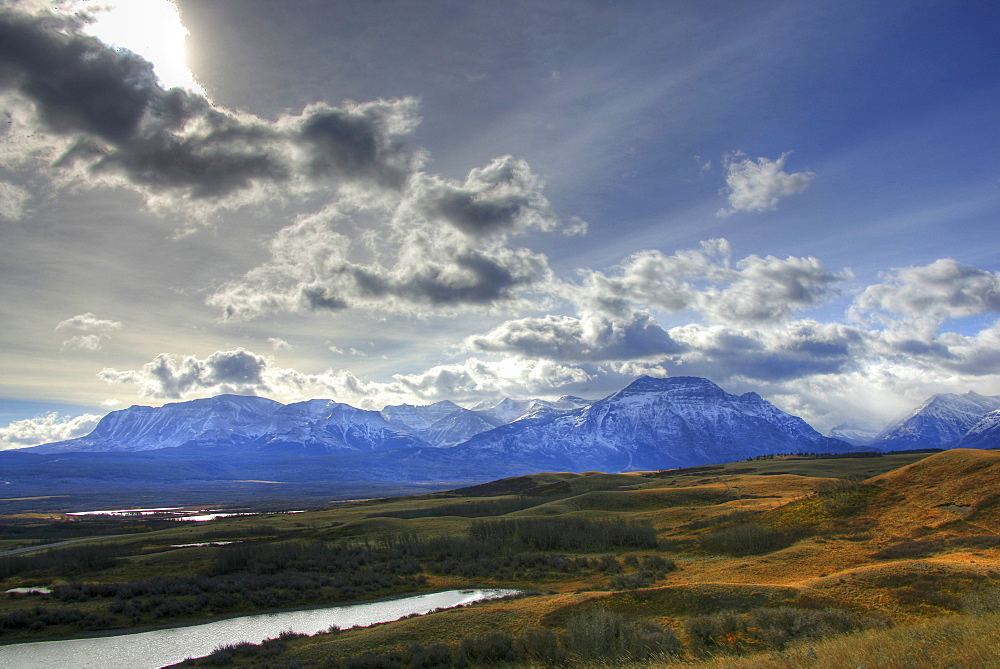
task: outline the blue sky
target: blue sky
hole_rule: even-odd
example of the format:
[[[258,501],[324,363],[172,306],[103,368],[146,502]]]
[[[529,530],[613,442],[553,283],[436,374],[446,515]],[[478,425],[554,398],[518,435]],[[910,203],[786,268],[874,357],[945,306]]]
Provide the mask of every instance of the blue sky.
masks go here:
[[[1000,201],[996,111],[1000,106],[1000,10],[985,2],[373,2],[224,0],[1,1],[0,108],[6,121],[0,152],[0,447],[27,445],[83,432],[108,410],[236,391],[287,401],[326,396],[362,407],[511,396],[607,395],[641,374],[706,376],[732,392],[754,390],[824,430],[846,421],[883,423],[937,391],[1000,394],[1000,257],[995,240]]]

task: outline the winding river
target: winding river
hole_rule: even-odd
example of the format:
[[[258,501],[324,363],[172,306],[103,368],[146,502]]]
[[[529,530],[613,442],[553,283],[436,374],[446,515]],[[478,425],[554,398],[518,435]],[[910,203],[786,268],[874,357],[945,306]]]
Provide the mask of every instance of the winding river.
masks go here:
[[[413,614],[424,614],[435,610],[455,607],[516,594],[514,590],[486,589],[481,590],[455,590],[362,604],[239,617],[204,624],[97,638],[34,642],[0,646],[0,666],[15,669],[84,669],[105,669],[109,667],[128,667],[132,669],[153,669],[180,662],[187,658],[207,655],[221,645],[245,642],[258,643],[288,630],[311,635],[334,626],[345,628],[391,621]]]

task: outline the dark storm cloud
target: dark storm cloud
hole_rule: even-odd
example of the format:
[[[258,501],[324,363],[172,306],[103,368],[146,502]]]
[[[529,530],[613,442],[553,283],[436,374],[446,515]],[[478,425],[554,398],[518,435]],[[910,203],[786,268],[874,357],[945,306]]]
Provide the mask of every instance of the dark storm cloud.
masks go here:
[[[179,89],[164,90],[157,81],[151,64],[127,50],[115,49],[79,32],[81,25],[65,18],[0,11],[0,87],[16,90],[34,104],[44,130],[79,139],[55,166],[80,164],[104,182],[117,175],[134,188],[155,195],[206,201],[231,199],[235,206],[244,203],[236,196],[249,193],[255,185],[286,187],[293,182],[309,190],[348,181],[399,189],[422,161],[419,152],[408,151],[402,140],[418,123],[416,99],[352,103],[337,108],[322,104],[310,105],[299,115],[286,115],[273,122],[215,107],[202,96]]]
[[[134,135],[148,107],[163,91],[157,87],[151,64],[130,52],[110,49],[94,38],[60,31],[73,28],[73,23],[47,16],[35,17],[9,11],[1,11],[0,20],[0,86],[15,88],[38,105],[39,114],[50,130],[60,133],[88,132],[114,144],[122,144]]]
[[[411,206],[416,215],[430,222],[443,221],[465,234],[475,237],[480,237],[522,231],[532,227],[544,230],[553,230],[560,223],[542,192],[544,184],[531,170],[527,162],[508,156],[498,157],[484,167],[471,170],[463,183],[447,180],[424,174],[419,174],[410,188]]]
[[[408,152],[402,138],[416,123],[416,100],[410,99],[402,103],[380,101],[363,104],[346,104],[344,108],[335,108],[321,104],[309,106],[304,112],[298,138],[310,151],[309,170],[313,178],[320,179],[335,176],[363,177],[393,188],[401,188],[410,174],[420,164],[420,158]]]

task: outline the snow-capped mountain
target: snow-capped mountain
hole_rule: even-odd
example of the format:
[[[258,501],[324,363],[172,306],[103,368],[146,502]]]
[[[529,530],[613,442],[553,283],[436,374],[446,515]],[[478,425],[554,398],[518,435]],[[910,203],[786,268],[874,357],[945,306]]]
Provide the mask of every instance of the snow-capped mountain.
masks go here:
[[[387,423],[378,412],[363,410],[328,400],[314,400],[286,405],[260,397],[221,395],[213,398],[166,404],[161,407],[136,406],[107,414],[90,434],[80,438],[37,446],[30,451],[44,453],[83,451],[98,452],[124,452],[145,451],[184,446],[200,446],[206,450],[235,446],[250,450],[279,448],[326,453],[366,451],[426,445],[423,441]]]
[[[466,456],[522,463],[536,467],[576,470],[597,469],[608,471],[659,469],[732,461],[760,455],[789,452],[841,452],[853,449],[849,444],[822,436],[801,419],[784,413],[754,393],[731,395],[707,379],[688,377],[660,379],[642,376],[623,390],[593,404],[560,415],[525,418],[474,437],[457,449]]]
[[[315,399],[283,406],[273,412],[270,425],[264,435],[257,439],[254,445],[262,447],[288,446],[327,453],[373,451],[426,445],[423,441],[408,432],[388,423],[379,412],[360,409],[330,400]]]
[[[221,395],[215,397],[168,404],[158,407],[141,406],[135,405],[123,410],[114,411],[103,417],[93,431],[84,437],[47,444],[33,448],[34,452],[48,453],[80,451],[143,451],[181,446],[196,439],[230,443],[235,439],[244,441],[262,436],[269,428],[271,415],[284,405],[270,399],[249,396]]]
[[[950,448],[986,414],[1000,408],[1000,396],[986,396],[970,391],[962,395],[947,393],[934,395],[907,415],[903,417],[882,432],[871,445],[875,448],[885,451],[930,448]]]
[[[1000,448],[1000,409],[986,414],[961,437],[955,445],[956,448]]]
[[[866,446],[872,443],[883,430],[883,426],[880,426],[868,423],[850,422],[843,423],[829,430],[827,434],[828,437],[841,440],[856,446]]]
[[[542,415],[558,415],[593,404],[594,401],[573,396],[565,395],[554,401],[535,399],[518,400],[505,398],[497,402],[482,402],[471,409],[496,426],[505,425],[526,418],[533,418]]]
[[[385,406],[380,412],[381,416],[391,425],[408,432],[434,447],[450,447],[464,442],[476,434],[492,429],[498,425],[478,413],[462,407],[450,401],[446,400],[429,405],[419,406],[406,404]]]

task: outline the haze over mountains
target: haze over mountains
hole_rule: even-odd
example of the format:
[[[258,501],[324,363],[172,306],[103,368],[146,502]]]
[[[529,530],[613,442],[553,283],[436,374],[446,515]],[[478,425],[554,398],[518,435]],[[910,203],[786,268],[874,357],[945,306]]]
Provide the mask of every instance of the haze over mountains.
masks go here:
[[[285,405],[260,397],[228,395],[151,407],[135,406],[108,414],[88,436],[0,454],[5,477],[25,485],[56,481],[97,480],[143,482],[183,481],[292,482],[374,481],[429,482],[480,480],[544,471],[629,471],[666,469],[736,461],[763,455],[785,453],[842,453],[860,450],[896,450],[974,445],[989,448],[1000,435],[1000,397],[942,394],[933,397],[864,446],[822,435],[801,419],[780,410],[753,392],[732,395],[707,379],[692,377],[657,378],[641,377],[620,391],[597,401],[565,396],[556,401],[510,399],[466,409],[448,400],[427,406],[393,405],[376,412],[329,400],[312,400]]]

